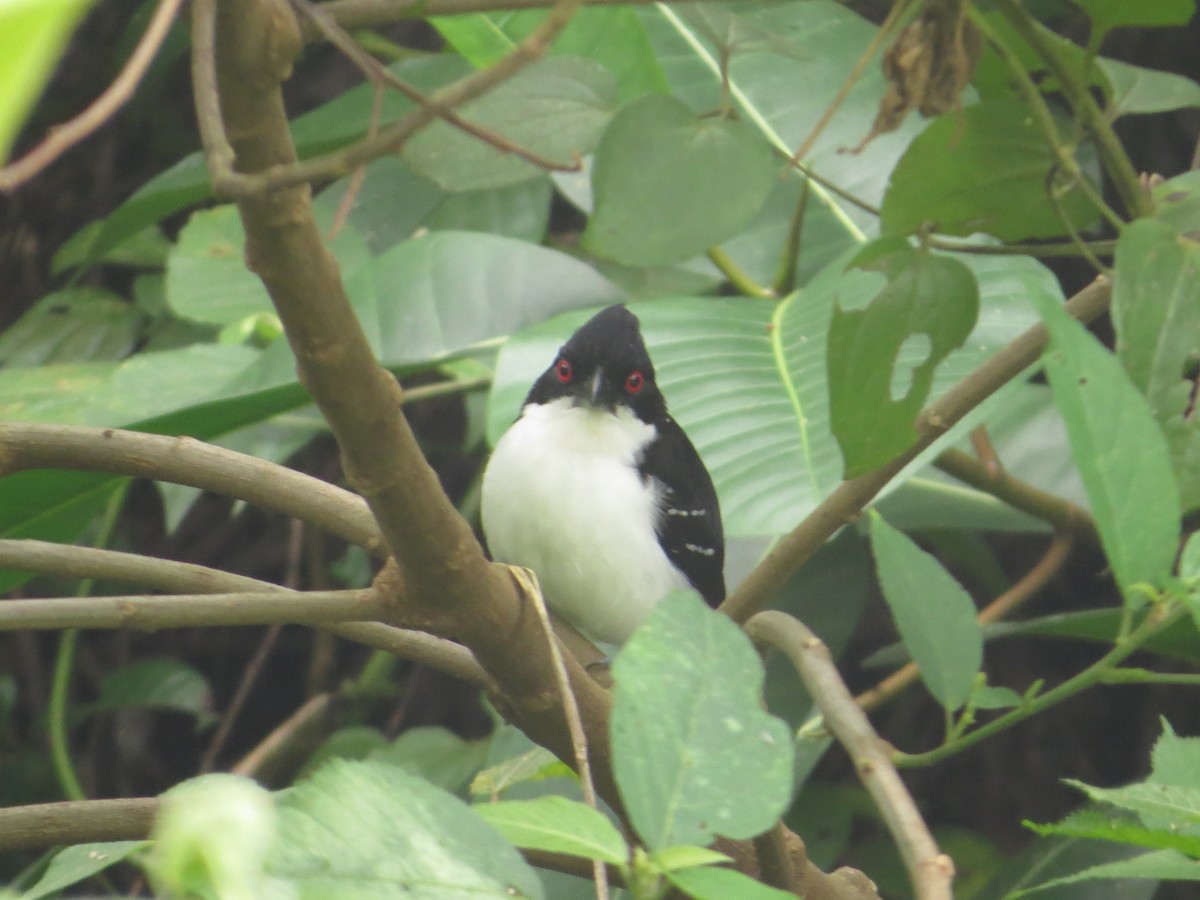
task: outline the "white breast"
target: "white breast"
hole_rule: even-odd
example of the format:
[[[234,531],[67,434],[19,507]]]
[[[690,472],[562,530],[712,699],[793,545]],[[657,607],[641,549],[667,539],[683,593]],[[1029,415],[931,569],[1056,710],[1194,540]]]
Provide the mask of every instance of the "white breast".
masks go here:
[[[660,547],[653,525],[660,513],[660,488],[644,484],[635,467],[641,451],[657,431],[622,407],[617,414],[573,405],[565,398],[547,404],[527,406],[522,416],[499,441],[485,472],[482,487],[482,520],[490,551],[496,560],[529,567],[537,573],[547,604],[595,640],[622,644],[666,592],[688,585],[684,576],[672,565]]]

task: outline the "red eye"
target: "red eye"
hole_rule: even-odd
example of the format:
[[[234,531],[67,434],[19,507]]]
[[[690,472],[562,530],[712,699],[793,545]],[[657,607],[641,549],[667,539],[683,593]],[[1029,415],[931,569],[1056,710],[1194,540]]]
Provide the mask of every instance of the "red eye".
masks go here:
[[[573,369],[571,363],[564,357],[560,357],[554,365],[554,372],[557,379],[564,384],[570,382],[573,376]]]
[[[645,383],[645,379],[642,372],[635,370],[628,375],[625,381],[625,388],[628,393],[635,394],[643,388]]]

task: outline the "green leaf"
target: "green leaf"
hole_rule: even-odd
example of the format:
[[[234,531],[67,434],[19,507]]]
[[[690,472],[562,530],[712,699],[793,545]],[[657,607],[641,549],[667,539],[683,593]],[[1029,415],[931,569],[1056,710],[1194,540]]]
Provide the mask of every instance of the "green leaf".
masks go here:
[[[1111,789],[1094,787],[1072,779],[1064,779],[1065,783],[1072,785],[1082,791],[1095,801],[1107,803],[1136,813],[1141,816],[1165,821],[1161,827],[1174,833],[1187,834],[1200,839],[1200,787],[1144,782]]]
[[[970,701],[975,708],[987,710],[1011,708],[1021,705],[1022,699],[1021,695],[1007,687],[986,685],[972,691]]]
[[[1147,114],[1200,106],[1200,84],[1183,76],[1136,66],[1116,60],[1100,57],[1095,61],[1110,85],[1110,95],[1106,113],[1114,119],[1129,114]]]
[[[960,708],[970,696],[975,679],[982,663],[982,635],[976,619],[976,609],[969,595],[937,560],[919,548],[910,538],[889,525],[873,510],[870,515],[871,541],[881,586],[899,632],[927,687],[942,706],[950,711]]]
[[[466,786],[483,763],[487,752],[487,741],[467,741],[445,728],[427,726],[408,729],[390,743],[373,750],[369,758],[394,765],[423,778],[442,789],[456,793]]]
[[[615,109],[615,85],[611,75],[600,64],[581,58],[550,57],[527,67],[489,92],[456,111],[465,119],[561,166],[569,166],[592,150]],[[504,149],[500,149],[439,119],[407,141],[401,153],[416,173],[426,176],[447,191],[490,189],[544,177],[544,169]]]
[[[700,900],[794,900],[795,894],[765,885],[742,873],[731,869],[711,867],[701,867],[669,872],[666,876],[672,885],[688,896]]]
[[[681,423],[703,458],[717,486],[727,536],[771,535],[789,530],[841,482],[842,456],[830,428],[825,346],[835,296],[852,291],[844,282],[867,277],[861,270],[845,271],[845,256],[828,267],[802,292],[779,302],[701,298],[671,298],[633,305],[673,417]],[[980,284],[981,305],[988,310],[962,349],[951,353],[935,373],[930,397],[937,397],[1036,321],[1027,305],[1030,292],[1061,299],[1057,283],[1044,267],[1029,258],[989,258],[969,262]],[[515,419],[532,382],[552,360],[556,349],[587,316],[581,312],[540,324],[509,339],[499,354],[488,410],[488,437],[493,444]],[[941,449],[963,437],[992,407],[986,404],[917,459],[904,476],[925,466]]]
[[[1168,720],[1162,719],[1163,730],[1153,749],[1151,757],[1152,772],[1147,780],[1155,783],[1200,786],[1200,738],[1194,737],[1182,738],[1176,735]]]
[[[572,771],[545,748],[536,747],[479,771],[470,784],[470,793],[475,797],[496,799],[507,789],[518,784],[553,777],[575,775]]]
[[[708,608],[694,593],[676,592],[663,599],[617,655],[611,668],[615,684],[611,728],[614,774],[630,820],[650,851],[681,844],[709,845],[716,835],[737,839],[751,838],[768,828],[789,804],[792,779],[792,751],[788,726],[761,710],[762,667],[750,642],[733,622]]]
[[[17,0],[0,5],[0,83],[4,88],[0,93],[0,166],[8,160],[11,148],[25,121],[26,117],[53,71],[76,23],[91,4],[85,0]]]
[[[851,478],[880,466],[910,446],[916,440],[915,421],[928,398],[936,369],[952,351],[961,347],[977,323],[979,303],[978,289],[972,272],[956,259],[912,248],[905,241],[885,238],[867,245],[855,255],[846,268],[883,275],[887,282],[874,292],[867,309],[849,308],[863,298],[861,279],[848,279],[837,297],[829,332],[827,358],[831,424],[845,460],[845,478]]]
[[[592,175],[595,209],[582,239],[583,246],[597,255],[632,265],[658,265],[686,259],[740,232],[761,208],[772,186],[777,168],[770,146],[747,123],[722,117],[698,119],[683,102],[666,95],[649,95],[624,107],[613,119],[597,147]]]
[[[198,729],[215,723],[217,718],[212,711],[212,700],[207,681],[197,670],[179,660],[155,659],[130,663],[106,675],[102,681],[100,695],[97,700],[82,707],[87,713],[145,707],[167,709],[188,713],[196,718]]]
[[[578,11],[550,48],[550,55],[585,57],[600,63],[617,79],[617,100],[623,104],[645,93],[666,91],[665,77],[650,48],[644,29],[635,11],[628,7],[584,7]],[[431,18],[430,22],[459,53],[479,69],[491,66],[513,50],[546,16],[542,9],[508,12],[495,12]]]
[[[1123,231],[1117,245],[1112,306],[1113,325],[1117,333],[1116,352],[1134,384],[1144,395],[1166,439],[1184,512],[1200,507],[1200,419],[1193,410],[1197,371],[1200,367],[1200,244],[1179,236],[1168,224],[1146,220],[1133,223]]]
[[[1097,879],[1144,879],[1154,881],[1179,881],[1183,882],[1200,881],[1200,863],[1174,850],[1158,850],[1135,856],[1129,859],[1096,865],[1070,875],[1054,879],[1009,895],[1014,898],[1026,896],[1049,889]]]
[[[1047,182],[1058,163],[1054,153],[1026,106],[1012,99],[989,99],[960,111],[952,111],[935,118],[909,146],[891,174],[889,187],[883,201],[881,227],[886,234],[911,234],[931,223],[943,234],[965,236],[982,231],[1006,242],[1066,235],[1067,230],[1047,195]],[[1088,226],[1096,217],[1095,209],[1076,186],[1053,185],[1059,204],[1077,229]]]
[[[1134,584],[1159,584],[1172,570],[1180,526],[1180,502],[1165,438],[1146,403],[1116,359],[1058,304],[1037,296],[1033,300],[1052,338],[1044,360],[1054,396],[1065,421],[1075,459],[1089,496],[1098,531],[1118,585],[1129,602],[1135,602]]]
[[[859,154],[843,152],[865,137],[887,87],[880,66],[872,66],[850,78],[856,64],[876,39],[878,28],[843,5],[829,0],[810,0],[802,3],[743,3],[717,9],[718,34],[665,3],[638,8],[674,94],[698,114],[710,113],[727,98],[723,89],[722,44],[733,44],[727,75],[728,96],[745,121],[753,125],[780,153],[791,156],[847,82],[854,83],[847,97],[839,98],[838,113],[816,140],[804,161],[817,173],[866,203],[877,206],[897,158],[922,125],[914,116],[894,133],[876,139]],[[831,210],[845,233],[857,241],[877,231],[877,220],[846,199],[814,184],[812,193]]]
[[[1173,226],[1178,233],[1193,241],[1200,235],[1200,170],[1192,170],[1153,186],[1152,197],[1155,205],[1154,216],[1156,220]]]
[[[123,359],[132,351],[145,319],[135,307],[118,296],[98,287],[82,286],[49,293],[0,334],[0,366],[7,368],[33,367],[53,363],[75,363]]]
[[[1094,809],[1086,809],[1073,813],[1059,823],[1041,825],[1025,821],[1025,826],[1042,836],[1054,835],[1112,841],[1134,846],[1152,849],[1172,849],[1194,858],[1200,857],[1200,837],[1175,833],[1165,830],[1148,828],[1127,817],[1116,817]]]
[[[604,814],[584,804],[558,796],[548,795],[529,800],[505,801],[479,804],[473,807],[476,813],[517,847],[595,859],[621,867],[627,863],[629,851],[620,832]]]
[[[297,784],[279,799],[279,836],[267,864],[267,871],[305,896],[402,896],[432,900],[473,897],[542,897],[539,880],[513,847],[460,800],[419,778],[384,763],[335,760],[310,778]]]
[[[733,861],[728,855],[707,848],[687,845],[662,848],[647,857],[652,866],[660,871],[667,872],[689,868],[716,865]]]
[[[1090,46],[1097,47],[1107,32],[1114,28],[1126,26],[1157,27],[1186,24],[1195,11],[1195,0],[1157,0],[1153,2],[1131,3],[1126,0],[1074,0],[1088,15],[1092,22],[1092,32],[1089,42]]]
[[[150,842],[132,840],[81,844],[66,847],[56,853],[37,882],[19,895],[21,900],[39,900],[78,883],[150,846]]]
[[[1063,614],[1055,614],[1019,622],[995,623],[984,628],[986,640],[1027,635],[1082,640],[1109,646],[1119,637],[1122,609],[1110,608]],[[1200,662],[1200,637],[1193,623],[1181,620],[1152,636],[1140,649],[1154,653],[1169,659],[1195,664]]]

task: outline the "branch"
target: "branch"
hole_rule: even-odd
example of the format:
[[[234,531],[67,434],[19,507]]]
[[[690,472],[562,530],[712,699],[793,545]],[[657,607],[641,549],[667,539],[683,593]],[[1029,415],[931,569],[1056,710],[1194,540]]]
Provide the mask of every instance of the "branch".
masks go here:
[[[158,798],[128,798],[61,802],[0,808],[0,851],[117,840],[139,840],[147,837],[159,804]]]
[[[505,568],[488,563],[468,524],[451,505],[399,410],[402,392],[392,375],[378,365],[348,301],[334,261],[322,242],[306,185],[241,196],[238,203],[246,234],[245,259],[269,292],[296,358],[301,382],[318,405],[340,445],[346,478],[366,499],[395,561],[384,569],[375,583],[391,599],[385,621],[461,640],[496,682],[496,706],[535,740],[570,762],[571,746],[556,693],[551,661],[535,617],[523,605]],[[218,96],[225,132],[232,136],[239,170],[261,178],[273,171],[295,171],[296,157],[279,86],[301,44],[293,15],[284,0],[223,1],[214,12],[212,0],[194,0],[196,71],[203,76],[211,62],[201,57],[215,48],[199,39],[205,28],[215,28],[219,93],[199,81],[195,86],[199,116],[206,116],[206,97]],[[588,737],[598,789],[609,801],[618,802],[608,757],[608,696],[570,655],[566,662]],[[495,67],[435,94],[431,100],[448,108],[487,89],[535,57],[566,22],[577,3],[560,3],[528,40]],[[417,110],[404,121],[414,128],[431,118],[428,110]],[[206,147],[214,147],[212,121],[206,123]]]
[[[0,631],[25,630],[54,630],[67,628],[156,630],[166,628],[224,625],[260,625],[276,623],[309,624],[372,620],[379,617],[387,605],[370,589],[282,593],[274,591],[256,593],[98,596],[6,600],[0,603]]]
[[[51,129],[44,140],[20,159],[0,169],[0,192],[9,192],[36,176],[70,148],[83,141],[109,120],[132,96],[161,46],[175,19],[182,0],[161,0],[141,39],[119,74],[104,92],[78,116]]]
[[[1048,339],[1045,327],[1038,323],[998,352],[922,412],[917,421],[917,441],[906,451],[882,467],[842,483],[791,532],[783,537],[720,607],[736,621],[743,622],[764,606],[782,587],[791,574],[808,560],[828,539],[845,525],[855,520],[862,510],[893,478],[968,412],[1038,359]],[[1068,301],[1065,308],[1080,321],[1087,322],[1098,316],[1107,308],[1111,295],[1111,282],[1106,278],[1099,278]]]
[[[1085,510],[1066,500],[1014,477],[1002,468],[995,468],[959,450],[951,448],[937,456],[935,464],[940,470],[969,485],[993,496],[1012,507],[1051,524],[1056,530],[1067,531],[1095,547],[1100,547],[1100,540],[1093,517]]]
[[[235,199],[258,196],[280,188],[298,186],[341,176],[376,158],[395,152],[408,138],[438,118],[447,117],[456,107],[479,97],[541,56],[570,20],[582,0],[559,0],[538,27],[497,63],[431,94],[425,103],[401,119],[379,130],[378,134],[350,146],[300,163],[290,142],[258,162],[239,158],[233,151],[221,110],[228,107],[223,95],[235,96],[251,88],[251,84],[228,82],[218,86],[216,34],[218,23],[216,0],[200,0],[193,5],[193,79],[199,129],[214,192]],[[299,26],[289,10],[279,12],[283,0],[257,0],[261,4],[277,8],[267,29],[271,32],[268,47],[279,51],[279,60],[243,58],[236,61],[250,69],[272,69],[265,83],[279,83],[286,77],[299,40]],[[241,41],[245,54],[254,52]],[[230,42],[222,40],[222,49]]]
[[[834,665],[827,647],[811,630],[789,615],[776,611],[755,614],[746,624],[745,631],[756,644],[776,647],[787,655],[813,697],[829,728],[846,749],[864,786],[870,792],[902,856],[918,900],[950,900],[954,868],[952,860],[940,851],[891,761],[886,745],[874,731],[864,712],[858,707]]]
[[[207,444],[188,437],[174,437],[113,429],[17,422],[0,422],[0,477],[31,469],[54,468],[103,472],[168,481],[188,485],[239,499],[314,524],[378,556],[383,556],[382,538],[362,498],[324,481],[248,455]]]
[[[229,573],[197,565],[108,550],[68,546],[35,540],[0,540],[0,569],[36,572],[64,578],[88,578],[136,584],[144,588],[166,592],[224,593],[274,591],[285,597],[293,593],[284,588],[246,576]],[[489,690],[493,688],[491,681],[474,660],[469,651],[460,645],[419,632],[402,630],[376,621],[323,625],[324,629],[342,637],[436,669]]]

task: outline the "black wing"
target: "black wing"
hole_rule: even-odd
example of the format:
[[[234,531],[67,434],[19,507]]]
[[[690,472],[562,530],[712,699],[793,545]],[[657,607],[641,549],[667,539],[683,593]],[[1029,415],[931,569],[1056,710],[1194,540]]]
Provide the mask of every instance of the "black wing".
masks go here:
[[[657,438],[647,447],[639,468],[643,478],[656,480],[662,485],[664,493],[662,514],[657,529],[659,542],[668,557],[710,606],[716,607],[725,597],[725,585],[723,572],[725,549],[718,499],[708,472],[694,447],[680,426],[668,414],[659,424]]]

